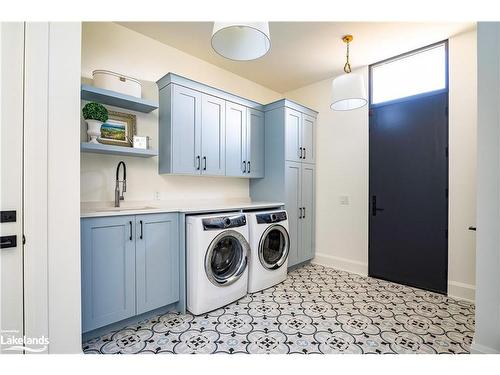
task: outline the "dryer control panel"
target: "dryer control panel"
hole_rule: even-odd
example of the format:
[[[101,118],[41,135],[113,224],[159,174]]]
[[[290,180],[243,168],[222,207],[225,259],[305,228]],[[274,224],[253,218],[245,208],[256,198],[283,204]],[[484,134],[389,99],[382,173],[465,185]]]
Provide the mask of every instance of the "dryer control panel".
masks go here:
[[[222,216],[218,217],[208,218],[202,220],[204,230],[218,230],[231,228],[245,226],[247,223],[246,219],[246,215],[242,214],[240,215]]]
[[[275,212],[258,214],[256,215],[256,219],[258,224],[267,224],[279,222],[287,220],[287,215],[286,211],[277,211]]]

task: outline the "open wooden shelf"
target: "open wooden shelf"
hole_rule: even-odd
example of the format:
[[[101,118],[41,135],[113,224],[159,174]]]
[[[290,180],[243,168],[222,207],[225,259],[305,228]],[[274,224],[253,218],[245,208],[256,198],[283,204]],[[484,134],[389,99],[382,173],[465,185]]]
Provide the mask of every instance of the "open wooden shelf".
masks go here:
[[[158,103],[145,99],[139,98],[109,90],[96,87],[89,85],[81,84],[81,99],[89,101],[94,101],[100,103],[135,111],[146,113],[148,113],[158,108]]]
[[[130,147],[117,146],[111,145],[101,144],[85,143],[81,143],[81,152],[90,153],[106,154],[137,157],[142,157],[146,158],[158,156],[157,150],[146,149],[142,149]]]

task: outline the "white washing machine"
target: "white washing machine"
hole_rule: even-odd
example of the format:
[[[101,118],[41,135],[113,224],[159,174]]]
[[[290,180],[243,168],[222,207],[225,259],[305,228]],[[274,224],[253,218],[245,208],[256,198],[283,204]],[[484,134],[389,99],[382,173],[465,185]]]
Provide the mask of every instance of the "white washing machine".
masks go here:
[[[283,210],[274,210],[251,213],[247,213],[249,225],[251,254],[250,258],[249,271],[248,292],[253,293],[268,288],[285,280],[287,276],[288,257],[290,246],[290,239],[288,231],[288,221],[287,212]]]
[[[215,215],[190,216],[186,217],[186,226],[187,304],[187,308],[192,314],[199,315],[217,309],[243,297],[247,294],[248,272],[248,259],[250,255],[250,249],[248,239],[249,234],[246,215],[241,213],[220,213]]]

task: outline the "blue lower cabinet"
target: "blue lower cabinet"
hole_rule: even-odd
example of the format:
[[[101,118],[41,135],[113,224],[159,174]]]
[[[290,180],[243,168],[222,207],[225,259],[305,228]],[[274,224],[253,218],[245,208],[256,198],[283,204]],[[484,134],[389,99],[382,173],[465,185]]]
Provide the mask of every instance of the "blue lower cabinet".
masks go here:
[[[82,290],[82,331],[88,332],[105,326],[178,301],[180,285],[179,274],[179,231],[178,214],[159,214],[94,218],[85,218],[81,220]]]
[[[137,233],[136,244],[136,289],[137,315],[142,313],[179,301],[179,237],[178,214],[151,214],[135,216],[135,221]]]
[[[119,216],[117,217],[83,219],[81,223],[81,232],[82,244],[81,248],[82,262],[82,307],[83,331],[85,332],[134,316],[136,311],[135,290],[135,216]]]

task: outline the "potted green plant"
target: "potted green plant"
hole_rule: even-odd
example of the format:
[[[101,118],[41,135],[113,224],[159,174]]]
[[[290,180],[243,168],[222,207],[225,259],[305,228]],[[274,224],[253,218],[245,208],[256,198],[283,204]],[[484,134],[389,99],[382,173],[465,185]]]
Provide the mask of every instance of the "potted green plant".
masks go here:
[[[101,133],[101,125],[108,120],[108,111],[102,104],[91,102],[85,105],[82,110],[82,114],[87,124],[87,133],[90,139],[88,143],[99,143],[97,140]]]

